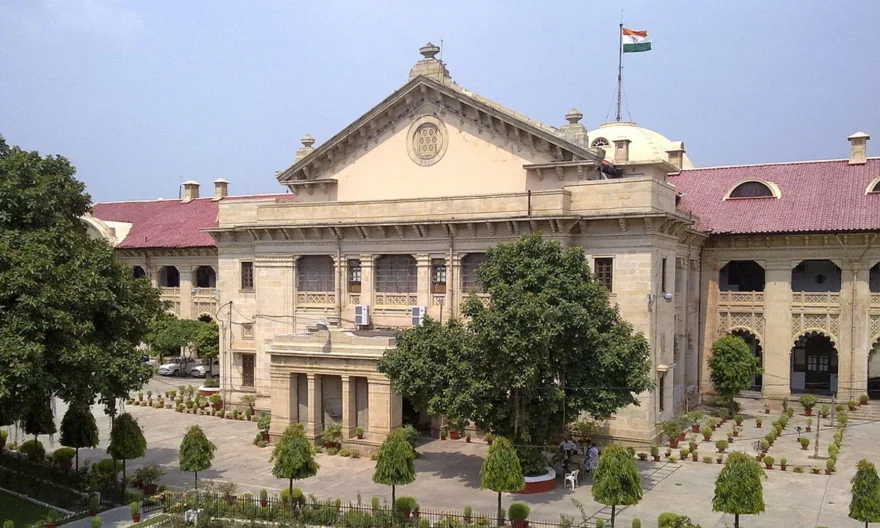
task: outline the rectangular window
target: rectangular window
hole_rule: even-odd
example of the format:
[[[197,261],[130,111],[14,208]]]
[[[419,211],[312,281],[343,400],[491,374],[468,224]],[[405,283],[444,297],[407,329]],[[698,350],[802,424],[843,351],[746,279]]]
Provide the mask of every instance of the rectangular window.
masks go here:
[[[596,279],[605,287],[608,292],[612,292],[613,280],[613,258],[596,258],[594,261],[594,267]]]
[[[663,256],[661,264],[661,293],[667,293],[667,258]]]
[[[246,387],[254,387],[255,377],[255,354],[242,354],[242,385]]]
[[[658,385],[658,395],[659,411],[663,413],[665,406],[665,373],[661,373]]]
[[[487,261],[487,256],[483,253],[468,254],[462,258],[461,265],[461,273],[462,293],[466,295],[472,293],[480,293],[484,290],[479,283],[476,271],[479,267]]]
[[[361,293],[361,261],[356,259],[348,260],[348,289],[349,293]]]
[[[447,269],[445,260],[441,259],[432,259],[431,280],[431,293],[436,294],[442,294],[446,293]]]
[[[241,262],[240,266],[241,268],[241,290],[254,290],[254,281],[253,262]]]
[[[335,290],[335,276],[334,263],[332,258],[328,256],[305,256],[300,258],[297,264],[297,287],[298,291],[312,292],[330,292]]]
[[[408,255],[386,255],[377,260],[375,269],[376,275],[376,292],[383,293],[416,293],[418,290],[417,277],[417,268],[415,259]]]

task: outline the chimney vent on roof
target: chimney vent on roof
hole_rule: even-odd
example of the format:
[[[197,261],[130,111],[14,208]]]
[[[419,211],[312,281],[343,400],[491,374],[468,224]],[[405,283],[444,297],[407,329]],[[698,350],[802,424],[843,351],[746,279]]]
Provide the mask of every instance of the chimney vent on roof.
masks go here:
[[[686,152],[684,144],[681,140],[677,142],[671,142],[670,149],[667,150],[668,160],[678,171],[682,170],[684,153]]]
[[[848,137],[851,146],[849,164],[865,164],[867,159],[867,153],[866,144],[870,137],[868,134],[862,132],[858,132]]]
[[[614,163],[625,162],[629,161],[629,145],[631,142],[629,139],[622,138],[613,140],[614,146]]]
[[[200,183],[190,180],[183,183],[184,191],[184,196],[183,203],[188,203],[195,199],[199,198],[199,191]]]
[[[228,196],[228,188],[229,182],[222,178],[214,180],[214,196],[213,200],[218,201]]]

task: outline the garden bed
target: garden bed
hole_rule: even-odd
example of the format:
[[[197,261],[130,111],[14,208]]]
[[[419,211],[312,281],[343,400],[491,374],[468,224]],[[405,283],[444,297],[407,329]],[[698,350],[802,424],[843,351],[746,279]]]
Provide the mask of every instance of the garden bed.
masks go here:
[[[0,490],[0,526],[5,521],[9,520],[13,521],[15,527],[21,528],[35,524],[41,524],[46,518],[49,508],[32,503],[4,492]]]

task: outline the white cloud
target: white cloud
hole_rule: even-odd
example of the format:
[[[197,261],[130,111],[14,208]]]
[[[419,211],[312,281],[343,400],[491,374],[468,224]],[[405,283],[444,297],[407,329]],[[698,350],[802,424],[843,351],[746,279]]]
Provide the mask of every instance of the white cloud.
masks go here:
[[[118,0],[43,0],[42,5],[50,25],[55,28],[97,36],[115,38],[125,38],[135,36],[142,32],[145,26],[142,17],[136,11],[125,6],[125,2]]]

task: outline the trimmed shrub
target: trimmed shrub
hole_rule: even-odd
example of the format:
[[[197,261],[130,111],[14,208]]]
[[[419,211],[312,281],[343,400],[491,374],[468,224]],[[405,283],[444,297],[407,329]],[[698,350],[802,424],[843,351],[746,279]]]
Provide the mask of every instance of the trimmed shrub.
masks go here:
[[[529,506],[523,503],[514,502],[516,503],[511,504],[508,510],[508,518],[512,521],[523,521],[527,519],[529,515],[530,511]]]
[[[63,447],[54,451],[51,456],[54,461],[59,464],[67,464],[71,463],[76,453],[76,449],[69,447]]]

